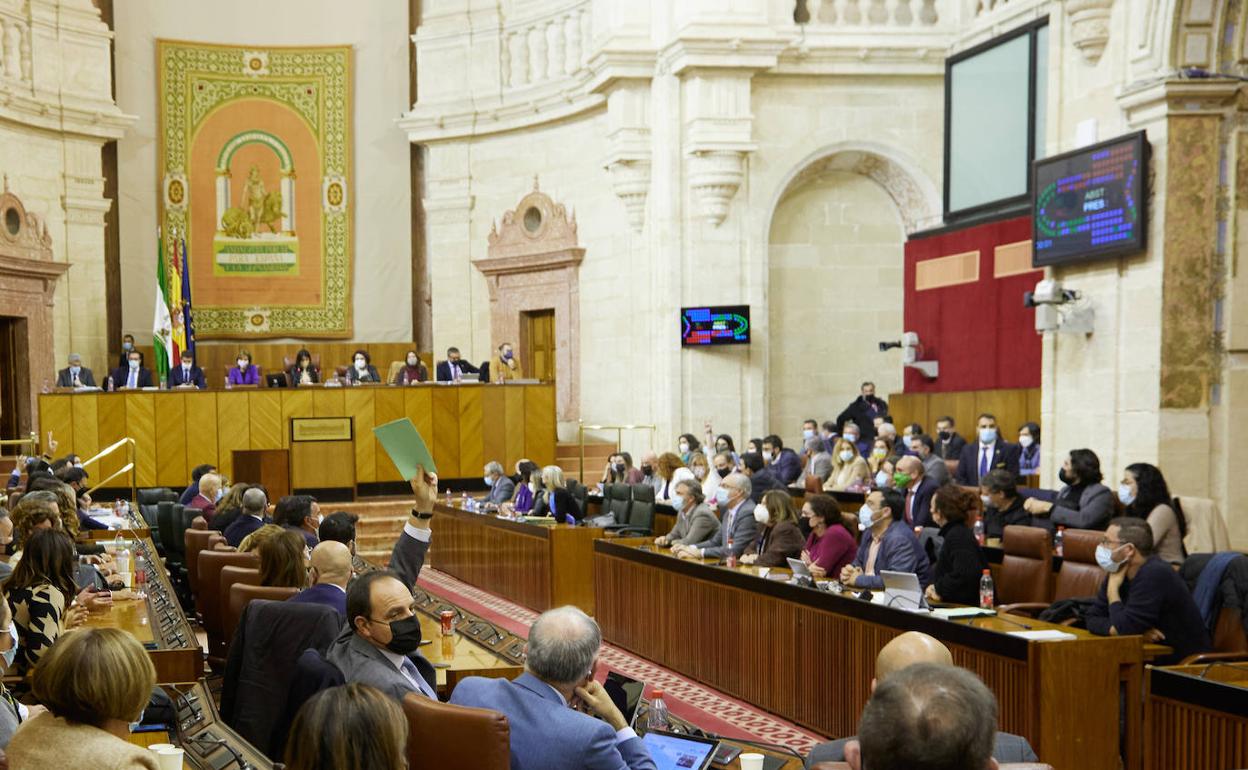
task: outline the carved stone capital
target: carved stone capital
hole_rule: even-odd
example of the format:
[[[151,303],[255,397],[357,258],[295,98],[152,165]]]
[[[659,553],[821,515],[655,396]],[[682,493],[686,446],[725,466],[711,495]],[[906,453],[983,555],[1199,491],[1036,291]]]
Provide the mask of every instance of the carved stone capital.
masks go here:
[[[1070,28],[1073,45],[1077,48],[1089,64],[1096,64],[1105,50],[1109,37],[1109,23],[1113,0],[1066,0],[1065,8],[1070,21]]]
[[[634,232],[642,232],[645,219],[645,206],[651,179],[649,159],[619,159],[608,163],[606,167],[611,179],[613,192],[624,204],[628,217],[629,225]]]
[[[744,151],[730,150],[694,151],[690,160],[690,185],[697,198],[702,213],[714,226],[718,226],[726,218],[730,203],[744,179]]]

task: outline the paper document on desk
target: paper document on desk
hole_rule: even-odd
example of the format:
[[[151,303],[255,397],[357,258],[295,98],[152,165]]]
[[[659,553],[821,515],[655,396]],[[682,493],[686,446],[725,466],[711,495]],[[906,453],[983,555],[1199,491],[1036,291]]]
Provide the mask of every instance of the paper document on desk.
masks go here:
[[[404,417],[374,428],[374,434],[404,479],[409,480],[416,476],[416,466],[422,466],[427,473],[437,474],[436,464],[425,442],[409,418]]]
[[[973,607],[950,607],[933,609],[932,614],[945,619],[957,619],[970,617],[991,616],[996,616],[995,610]]]
[[[1074,640],[1078,638],[1076,635],[1052,629],[1038,630],[1012,631],[1007,633],[1013,636],[1035,641]]]

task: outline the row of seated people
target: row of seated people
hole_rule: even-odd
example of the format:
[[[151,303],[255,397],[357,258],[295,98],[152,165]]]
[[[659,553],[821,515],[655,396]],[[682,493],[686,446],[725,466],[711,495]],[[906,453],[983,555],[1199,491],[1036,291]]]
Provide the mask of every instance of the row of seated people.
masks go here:
[[[367,350],[359,349],[353,353],[351,364],[335,367],[326,379],[321,370],[320,356],[302,348],[293,359],[285,358],[283,371],[266,377],[259,366],[253,365],[251,353],[239,350],[235,365],[225,369],[223,383],[225,387],[269,386],[293,387],[331,382],[350,385],[354,384],[385,383],[405,385],[427,382],[430,378],[428,370],[414,349],[406,351],[404,361],[393,361],[385,378],[380,375]],[[69,353],[66,366],[57,373],[56,388],[101,388],[108,390],[147,388],[159,385],[146,365],[143,352],[135,348],[132,339],[123,344],[124,352],[118,367],[110,371],[104,381],[98,383],[92,369],[83,366],[81,354]],[[464,361],[458,348],[448,348],[447,359],[437,364],[437,382],[460,382],[466,374],[483,381],[504,382],[524,377],[521,367],[510,342],[500,345],[494,360],[483,362],[480,368]],[[207,389],[209,376],[196,364],[193,350],[182,351],[178,361],[171,361],[166,385],[171,388]]]

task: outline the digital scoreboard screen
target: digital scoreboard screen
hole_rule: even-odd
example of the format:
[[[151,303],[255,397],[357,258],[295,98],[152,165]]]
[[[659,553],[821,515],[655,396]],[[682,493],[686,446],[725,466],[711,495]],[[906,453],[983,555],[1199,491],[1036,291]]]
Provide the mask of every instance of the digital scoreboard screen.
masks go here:
[[[1148,171],[1148,145],[1143,131],[1036,162],[1034,168],[1033,215],[1033,267],[1043,267],[1118,256],[1143,250],[1145,246],[1146,218],[1146,179]]]
[[[748,305],[729,306],[682,308],[681,315],[681,332],[682,346],[699,346],[733,344],[748,344],[750,340],[750,321]]]

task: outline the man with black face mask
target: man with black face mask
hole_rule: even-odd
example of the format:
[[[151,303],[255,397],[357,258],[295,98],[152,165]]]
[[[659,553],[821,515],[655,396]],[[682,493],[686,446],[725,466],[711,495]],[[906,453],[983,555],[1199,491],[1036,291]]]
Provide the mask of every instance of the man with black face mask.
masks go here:
[[[359,682],[373,686],[399,700],[411,691],[437,700],[435,668],[417,651],[422,639],[420,623],[412,593],[430,541],[429,523],[437,490],[437,477],[417,467],[417,477],[411,481],[416,504],[391,557],[391,570],[364,573],[349,585],[346,602],[347,625],[330,647],[327,658],[342,671],[348,683]]]

